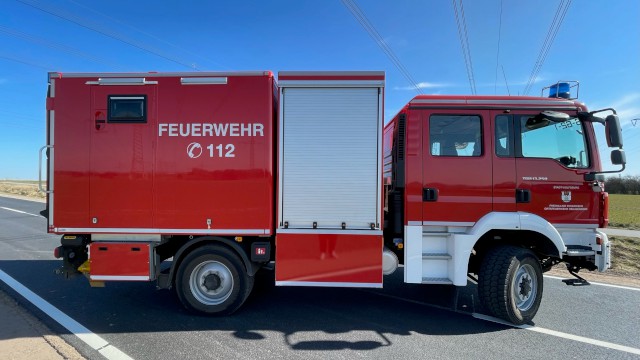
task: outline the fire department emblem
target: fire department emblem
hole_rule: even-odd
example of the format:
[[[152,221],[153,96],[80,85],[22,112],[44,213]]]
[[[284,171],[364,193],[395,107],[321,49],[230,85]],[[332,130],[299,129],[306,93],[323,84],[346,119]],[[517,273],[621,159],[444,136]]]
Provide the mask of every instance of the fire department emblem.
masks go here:
[[[571,191],[562,191],[562,193],[561,198],[563,202],[567,203],[571,201]]]
[[[200,154],[201,156],[203,150],[201,145],[197,142],[193,142],[188,145],[187,149],[187,153],[189,157],[194,159],[200,157]]]

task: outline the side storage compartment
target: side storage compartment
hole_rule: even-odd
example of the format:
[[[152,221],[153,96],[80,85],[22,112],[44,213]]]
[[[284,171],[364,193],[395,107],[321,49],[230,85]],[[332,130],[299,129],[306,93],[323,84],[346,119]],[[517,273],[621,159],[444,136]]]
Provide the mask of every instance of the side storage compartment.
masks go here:
[[[151,248],[150,243],[136,243],[128,242],[124,243],[104,242],[92,242],[90,246],[89,258],[90,262],[90,279],[94,281],[110,280],[131,281],[147,281],[151,279]]]
[[[382,125],[384,72],[279,72],[280,95],[279,134],[278,217],[276,243],[276,280],[279,285],[349,286],[381,286],[382,282],[382,159]]]

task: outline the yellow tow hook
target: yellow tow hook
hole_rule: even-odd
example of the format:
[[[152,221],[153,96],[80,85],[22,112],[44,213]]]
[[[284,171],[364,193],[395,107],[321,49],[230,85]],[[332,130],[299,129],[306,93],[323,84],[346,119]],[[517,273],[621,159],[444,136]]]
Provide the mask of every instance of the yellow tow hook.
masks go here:
[[[91,287],[105,287],[105,285],[104,281],[96,281],[90,280],[90,260],[86,260],[83,264],[78,267],[78,271],[82,273],[89,279],[89,283]]]

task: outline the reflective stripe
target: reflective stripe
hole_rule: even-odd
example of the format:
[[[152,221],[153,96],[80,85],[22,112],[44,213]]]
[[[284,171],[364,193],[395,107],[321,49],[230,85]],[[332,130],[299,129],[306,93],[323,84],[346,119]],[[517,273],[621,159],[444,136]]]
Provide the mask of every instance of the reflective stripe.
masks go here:
[[[120,276],[100,275],[90,275],[90,279],[92,280],[99,281],[107,280],[118,281],[148,281],[150,280],[149,276]]]
[[[211,84],[222,85],[227,85],[227,77],[184,77],[180,79],[182,85],[207,85]]]
[[[276,232],[278,234],[321,234],[350,235],[377,235],[381,236],[384,233],[380,230],[358,230],[324,229],[277,229]]]
[[[340,87],[368,87],[379,88],[384,86],[384,80],[280,80],[278,86],[291,88],[292,87],[312,87],[316,88],[321,87],[333,87],[331,88]]]
[[[138,229],[130,228],[55,228],[53,232],[62,233],[104,233],[137,234],[188,234],[186,235],[195,234],[225,234],[230,235],[253,234],[269,234],[269,229],[156,229],[136,228]]]

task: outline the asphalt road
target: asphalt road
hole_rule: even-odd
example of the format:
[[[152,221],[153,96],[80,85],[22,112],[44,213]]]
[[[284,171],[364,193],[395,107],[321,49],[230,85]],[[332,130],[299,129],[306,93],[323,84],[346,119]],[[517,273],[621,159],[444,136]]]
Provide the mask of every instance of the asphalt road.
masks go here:
[[[385,278],[385,288],[380,290],[274,287],[272,271],[260,271],[252,296],[234,316],[217,318],[195,316],[184,311],[173,291],[156,290],[154,283],[108,283],[106,288],[91,288],[83,277],[66,280],[53,273],[61,262],[53,258],[52,251],[59,243],[58,237],[46,234],[46,224],[43,218],[28,214],[38,214],[44,204],[0,197],[0,269],[121,351],[135,359],[218,359],[301,358],[305,359],[402,358],[450,359],[454,358],[529,359],[549,358],[610,359],[640,358],[640,290],[595,285],[576,287],[566,286],[559,279],[545,278],[543,301],[532,329],[521,329],[476,318],[472,314],[478,311],[474,284],[462,288],[403,284],[401,270]],[[104,359],[101,355],[0,282],[0,288],[16,298],[88,359]]]

